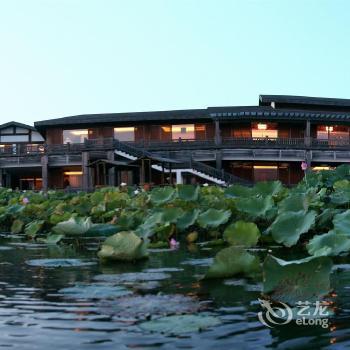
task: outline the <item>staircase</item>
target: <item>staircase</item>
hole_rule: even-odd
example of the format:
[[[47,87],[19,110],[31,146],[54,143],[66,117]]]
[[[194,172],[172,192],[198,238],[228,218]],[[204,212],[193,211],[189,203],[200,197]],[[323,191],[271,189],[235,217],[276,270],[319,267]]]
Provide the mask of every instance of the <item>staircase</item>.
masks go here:
[[[223,170],[219,170],[213,167],[198,161],[194,161],[191,157],[190,159],[175,159],[180,162],[173,165],[173,171],[180,173],[190,173],[203,179],[217,184],[222,186],[226,186],[232,184],[239,184],[250,185],[250,182],[241,178],[228,173]],[[160,157],[149,152],[130,145],[115,139],[114,144],[114,151],[117,155],[130,160],[135,160],[138,158],[143,157],[158,158]],[[159,171],[162,171],[162,166],[154,164],[152,168]],[[169,172],[169,169],[164,169],[165,171]]]

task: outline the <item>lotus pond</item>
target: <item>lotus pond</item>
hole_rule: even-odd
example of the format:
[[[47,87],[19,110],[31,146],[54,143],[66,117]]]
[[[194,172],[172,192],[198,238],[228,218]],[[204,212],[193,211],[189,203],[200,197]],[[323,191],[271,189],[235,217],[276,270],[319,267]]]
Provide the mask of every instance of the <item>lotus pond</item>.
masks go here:
[[[157,188],[148,193],[129,188],[107,188],[91,193],[74,194],[61,192],[37,193],[21,193],[5,189],[0,190],[0,293],[0,346],[21,349],[130,349],[217,348],[259,349],[270,348],[293,349],[350,347],[350,301],[350,260],[348,255],[350,248],[350,167],[342,166],[336,170],[308,174],[299,185],[291,189],[284,188],[279,182],[260,183],[251,188],[235,185],[228,188],[186,186]],[[300,324],[300,307],[307,311],[306,324]],[[312,316],[328,321],[323,325],[310,321]]]

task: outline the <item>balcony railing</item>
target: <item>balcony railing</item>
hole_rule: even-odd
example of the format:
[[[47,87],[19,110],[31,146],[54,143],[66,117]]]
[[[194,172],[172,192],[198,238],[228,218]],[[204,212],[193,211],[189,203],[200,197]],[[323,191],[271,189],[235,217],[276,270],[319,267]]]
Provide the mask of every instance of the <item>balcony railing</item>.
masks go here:
[[[198,140],[193,139],[189,140],[182,139],[170,141],[152,141],[140,140],[133,142],[121,142],[112,138],[106,138],[87,140],[83,143],[73,144],[10,144],[0,146],[0,157],[23,156],[39,156],[43,154],[53,155],[72,154],[78,154],[84,151],[104,151],[117,149],[123,145],[139,149],[141,151],[167,151],[186,150],[190,152],[194,150],[211,150],[215,149],[246,148],[297,149],[330,150],[336,149],[345,150],[350,150],[350,142],[346,139],[333,139],[327,140],[309,139],[309,143],[305,138],[269,138],[223,138],[220,143],[216,143],[214,139]]]

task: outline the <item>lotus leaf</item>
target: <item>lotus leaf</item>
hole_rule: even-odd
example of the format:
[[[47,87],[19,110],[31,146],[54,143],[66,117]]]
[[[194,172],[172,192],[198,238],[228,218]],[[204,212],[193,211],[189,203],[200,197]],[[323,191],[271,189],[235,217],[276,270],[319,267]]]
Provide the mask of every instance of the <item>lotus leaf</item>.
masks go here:
[[[256,245],[258,241],[260,236],[260,232],[258,228],[255,223],[241,221],[237,221],[226,228],[224,232],[224,239],[231,245],[238,245],[250,247]]]
[[[32,238],[36,236],[43,226],[45,222],[44,220],[36,220],[26,225],[24,231],[27,236]]]
[[[350,249],[350,237],[347,235],[334,232],[336,231],[331,231],[327,233],[320,235],[315,235],[310,241],[307,246],[307,249],[310,255],[320,256],[321,255],[331,255],[333,256],[338,255],[342,252],[349,251]]]
[[[193,209],[193,210],[185,212],[182,216],[179,217],[176,223],[176,227],[181,231],[185,230],[189,227],[195,224],[196,221],[198,217],[200,211],[197,209]]]
[[[131,261],[142,259],[148,256],[147,250],[147,246],[144,240],[131,231],[122,231],[106,239],[98,253],[99,257],[104,260]]]
[[[81,236],[87,233],[92,226],[91,218],[87,217],[84,218],[80,217],[71,217],[69,220],[61,222],[54,226],[52,230],[56,233],[65,235],[70,236]]]
[[[335,215],[334,220],[333,218],[334,230],[337,231],[339,233],[350,235],[350,208],[342,213]]]
[[[263,198],[258,197],[242,198],[238,198],[236,201],[236,206],[238,210],[242,212],[247,214],[253,218],[264,217],[268,211],[272,208],[273,208],[274,204],[273,200],[271,196],[267,196]]]
[[[199,215],[197,220],[200,226],[204,228],[209,228],[207,227],[215,228],[227,222],[231,215],[231,212],[228,210],[226,210],[208,209],[208,210],[204,212]]]
[[[151,202],[157,205],[160,205],[170,201],[174,196],[175,192],[174,188],[170,187],[156,188],[154,188],[151,192],[150,196]]]
[[[242,274],[248,276],[254,275],[256,273],[260,270],[259,258],[245,251],[244,249],[232,246],[223,249],[215,256],[213,264],[210,267],[205,276],[206,279],[217,278],[226,278],[231,277],[238,274]]]
[[[12,233],[17,234],[21,232],[22,232],[24,224],[25,223],[21,220],[19,219],[15,219],[17,220],[14,220],[11,227],[11,231]]]
[[[277,243],[281,243],[288,247],[295,245],[298,241],[302,233],[307,233],[315,222],[316,212],[312,211],[306,213],[303,211],[298,212],[283,212],[277,216],[277,217],[270,227],[268,232],[271,232],[272,236]]]
[[[177,185],[177,192],[178,196],[181,200],[188,201],[197,201],[199,194],[199,186],[189,185]]]
[[[291,261],[285,261],[268,254],[263,264],[263,289],[264,293],[270,294],[274,300],[293,304],[299,301],[304,301],[313,302],[319,299],[330,291],[330,274],[332,266],[332,262],[330,258],[325,256],[315,257],[310,257],[303,259]]]

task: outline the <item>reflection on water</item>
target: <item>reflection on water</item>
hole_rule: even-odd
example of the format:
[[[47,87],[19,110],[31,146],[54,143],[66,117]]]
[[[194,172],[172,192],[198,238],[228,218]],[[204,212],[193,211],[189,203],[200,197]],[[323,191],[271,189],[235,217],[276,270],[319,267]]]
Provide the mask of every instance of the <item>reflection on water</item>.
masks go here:
[[[126,264],[99,265],[95,258],[96,243],[86,244],[78,249],[73,247],[49,247],[21,242],[19,238],[0,238],[0,347],[16,349],[196,349],[253,349],[276,348],[281,349],[342,348],[350,345],[350,335],[347,329],[350,322],[350,269],[344,257],[332,274],[336,295],[336,315],[329,329],[318,327],[302,327],[291,324],[272,329],[265,327],[258,321],[257,314],[260,310],[258,300],[262,282],[247,281],[241,278],[200,282],[199,277],[203,274],[214,253],[208,250],[185,250],[153,252],[149,260],[132,265]],[[177,336],[142,330],[139,326],[140,322],[149,319],[155,314],[161,316],[177,313],[196,314],[206,313],[219,319],[219,324],[200,332],[185,333]],[[25,262],[38,259],[80,259],[94,264],[76,264],[56,266],[48,264],[30,264]]]

